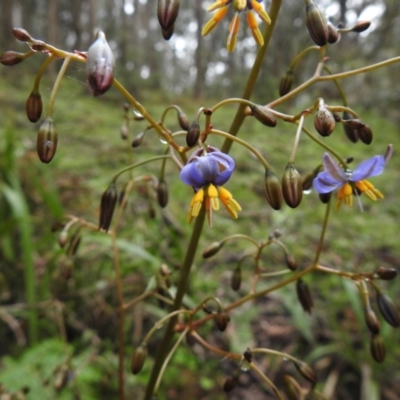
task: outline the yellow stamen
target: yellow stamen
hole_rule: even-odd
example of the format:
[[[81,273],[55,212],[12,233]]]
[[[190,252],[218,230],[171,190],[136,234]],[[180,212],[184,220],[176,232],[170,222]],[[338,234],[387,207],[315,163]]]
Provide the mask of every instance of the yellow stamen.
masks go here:
[[[244,10],[247,6],[247,1],[245,0],[233,0],[232,6],[235,11],[240,12]]]
[[[252,34],[256,42],[259,46],[263,46],[264,42],[264,40],[260,30],[258,28],[258,23],[252,11],[247,12],[247,21],[250,28],[252,32]]]
[[[267,24],[271,24],[271,20],[269,16],[265,10],[264,10],[262,5],[255,0],[251,0],[251,4],[253,8],[257,13],[263,21],[263,22]]]
[[[216,26],[224,17],[228,11],[228,7],[224,5],[224,7],[218,10],[206,24],[203,28],[201,32],[203,36],[205,36],[211,32]]]
[[[231,193],[223,187],[219,187],[218,190],[220,199],[226,208],[228,212],[232,218],[237,219],[238,217],[238,211],[241,211],[241,207],[237,201],[233,199],[233,197]]]
[[[229,33],[227,41],[227,48],[228,52],[233,52],[235,48],[237,40],[237,35],[239,28],[240,21],[239,17],[239,13],[237,11],[231,21],[229,28]]]
[[[384,198],[383,194],[373,186],[370,182],[366,180],[362,180],[355,183],[356,188],[366,195],[370,200],[375,201],[379,198]]]
[[[229,0],[219,0],[212,4],[207,8],[207,11],[210,12],[222,7],[226,5]]]

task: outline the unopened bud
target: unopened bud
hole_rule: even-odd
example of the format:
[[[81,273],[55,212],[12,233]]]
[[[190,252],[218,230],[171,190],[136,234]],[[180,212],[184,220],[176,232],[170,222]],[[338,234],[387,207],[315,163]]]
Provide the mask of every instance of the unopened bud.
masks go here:
[[[68,232],[66,230],[62,230],[58,238],[58,242],[61,248],[64,248],[68,240]]]
[[[292,69],[288,69],[286,73],[281,77],[279,88],[279,96],[283,96],[290,92],[294,80],[293,71]]]
[[[386,280],[390,280],[394,279],[397,275],[397,270],[393,268],[391,268],[379,267],[375,272],[375,274],[380,278],[378,279]]]
[[[400,325],[400,319],[399,314],[394,305],[390,297],[383,293],[378,293],[377,296],[377,301],[380,312],[383,317],[389,324],[395,328],[399,327]]]
[[[254,117],[264,125],[270,127],[274,127],[277,125],[277,121],[275,117],[268,107],[260,105],[253,104],[249,106],[251,110]]]
[[[126,102],[125,104],[124,102],[123,108],[125,112],[125,113],[129,113],[128,112],[130,109],[130,104]]]
[[[217,327],[221,332],[225,331],[226,328],[230,320],[230,318],[228,314],[223,310],[218,310],[215,316],[215,322]]]
[[[33,40],[29,33],[24,29],[22,28],[14,28],[12,31],[13,34],[16,39],[22,42],[26,42],[31,41]]]
[[[248,347],[245,352],[243,354],[244,359],[249,363],[253,362],[252,361],[252,353],[250,349]]]
[[[198,141],[200,136],[200,126],[198,122],[199,121],[193,121],[188,130],[186,137],[186,142],[189,147],[195,146]]]
[[[204,250],[202,256],[203,254],[203,258],[206,259],[211,257],[218,253],[219,251],[223,246],[224,242],[214,242]]]
[[[349,140],[355,143],[359,140],[359,127],[353,125],[349,122],[354,118],[351,114],[347,112],[343,112],[343,118],[342,120],[343,126],[345,133]]]
[[[384,341],[382,337],[378,335],[373,335],[371,336],[370,345],[370,352],[373,358],[376,362],[381,363],[383,362],[385,358],[386,352]]]
[[[114,70],[115,62],[113,54],[103,32],[99,30],[96,40],[90,47],[87,53],[86,70],[88,82],[90,88],[94,96],[98,96],[106,92],[112,86],[114,78]]]
[[[122,139],[125,140],[128,138],[129,134],[129,128],[126,123],[123,123],[121,126],[120,130],[120,134]]]
[[[132,358],[131,365],[131,372],[136,375],[137,374],[141,371],[145,362],[148,352],[146,343],[142,343],[135,351]]]
[[[287,395],[289,400],[297,400],[301,399],[301,396],[302,390],[300,386],[296,380],[292,377],[288,375],[284,375],[284,378],[285,392]]]
[[[297,264],[295,259],[293,255],[289,253],[286,253],[285,255],[285,259],[287,267],[291,270],[294,271],[297,269]]]
[[[138,147],[142,144],[145,132],[142,132],[138,134],[137,135],[133,140],[132,143],[132,147],[134,148]]]
[[[326,108],[324,104],[321,103],[315,115],[314,124],[315,127],[319,134],[324,137],[330,136],[333,131],[335,127],[335,120],[331,112]]]
[[[378,334],[380,331],[380,323],[375,313],[371,308],[367,308],[364,312],[365,321],[368,328],[373,334]]]
[[[242,278],[242,274],[240,266],[236,268],[232,272],[231,278],[230,282],[232,290],[237,291],[240,289]]]
[[[299,360],[293,361],[293,362],[298,372],[308,381],[314,386],[317,382],[317,377],[315,372],[311,366],[304,362]]]
[[[165,30],[162,30],[162,35],[165,40],[169,40],[172,36],[174,32],[174,25],[172,25],[169,29]]]
[[[162,207],[163,208],[167,206],[168,202],[168,186],[165,180],[164,179],[160,179],[158,183],[157,190],[157,201],[161,208]]]
[[[40,159],[43,163],[49,163],[53,158],[56,152],[58,139],[58,136],[53,119],[51,117],[47,117],[42,123],[39,129],[37,136],[37,152]]]
[[[296,285],[296,290],[299,301],[304,311],[311,314],[311,310],[313,306],[314,306],[313,301],[309,287],[307,283],[300,279],[298,279]]]
[[[320,201],[324,204],[328,204],[330,200],[332,193],[333,192],[328,192],[330,193],[319,193],[319,197]]]
[[[107,232],[110,226],[115,207],[118,199],[118,195],[116,187],[113,182],[103,194],[101,200],[100,210],[99,223],[99,229],[103,229]]]
[[[179,110],[177,114],[179,124],[182,129],[183,130],[188,131],[190,127],[188,118],[186,114],[181,110]]]
[[[158,0],[157,13],[158,19],[161,27],[163,31],[166,31],[173,26],[175,22],[179,12],[180,0]]]
[[[294,163],[288,163],[282,178],[282,191],[283,197],[288,206],[292,208],[296,208],[300,203],[302,199],[302,180],[300,175],[296,169]]]
[[[223,390],[226,392],[229,392],[233,390],[238,384],[238,377],[236,376],[231,376],[233,377],[228,377],[225,382],[223,386]]]
[[[321,10],[317,7],[313,1],[307,0],[306,9],[306,25],[312,39],[318,46],[322,46],[326,45],[329,36],[327,20]]]
[[[351,29],[352,32],[360,33],[365,31],[366,30],[370,27],[371,23],[370,21],[358,21]]]
[[[6,66],[13,66],[20,63],[25,60],[24,53],[21,53],[13,51],[7,51],[0,56],[0,63]]]
[[[283,199],[282,195],[282,191],[281,184],[279,180],[273,172],[273,171],[269,169],[265,171],[264,186],[264,191],[266,199],[273,209],[278,210],[281,208]]]
[[[337,29],[329,21],[328,23],[328,42],[332,44],[337,42],[339,38],[339,34]]]
[[[363,128],[359,129],[359,137],[360,139],[363,143],[368,145],[371,144],[372,140],[373,140],[373,136],[371,128],[366,124],[365,124]]]
[[[33,123],[37,122],[40,119],[42,112],[43,105],[40,93],[36,91],[32,91],[26,102],[26,111],[29,121]]]

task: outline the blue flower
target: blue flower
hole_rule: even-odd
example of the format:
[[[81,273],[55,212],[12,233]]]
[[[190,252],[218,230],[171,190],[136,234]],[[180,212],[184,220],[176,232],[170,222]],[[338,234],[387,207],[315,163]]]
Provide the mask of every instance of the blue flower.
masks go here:
[[[237,35],[239,28],[239,14],[243,11],[247,11],[247,21],[255,40],[259,46],[263,46],[264,40],[262,35],[258,27],[258,23],[252,10],[254,10],[266,24],[270,24],[271,21],[269,16],[260,4],[262,0],[218,0],[209,6],[207,10],[212,11],[217,10],[216,12],[203,28],[202,35],[205,36],[213,30],[220,21],[224,18],[227,13],[229,5],[231,5],[235,12],[235,14],[229,26],[229,33],[227,41],[227,48],[230,53],[234,50],[237,40]]]
[[[239,204],[234,200],[230,192],[221,186],[225,184],[230,178],[233,172],[235,165],[234,160],[228,155],[212,147],[208,147],[208,153],[203,149],[196,150],[189,159],[187,164],[182,169],[180,175],[180,179],[186,184],[194,187],[196,192],[191,201],[190,208],[187,218],[189,224],[199,213],[204,203],[205,205],[209,224],[212,225],[212,212],[219,209],[219,200],[221,200],[231,217],[236,219],[241,208]]]
[[[353,170],[344,169],[335,163],[331,156],[326,152],[323,157],[323,163],[324,171],[320,172],[313,181],[314,188],[317,192],[322,194],[329,193],[339,188],[337,199],[336,209],[340,208],[342,202],[349,206],[353,205],[353,194],[364,193],[370,199],[375,201],[379,198],[384,198],[383,194],[372,185],[366,178],[372,177],[380,174],[383,172],[386,162],[390,156],[391,152],[390,147],[390,154],[383,156],[375,156],[361,163]]]

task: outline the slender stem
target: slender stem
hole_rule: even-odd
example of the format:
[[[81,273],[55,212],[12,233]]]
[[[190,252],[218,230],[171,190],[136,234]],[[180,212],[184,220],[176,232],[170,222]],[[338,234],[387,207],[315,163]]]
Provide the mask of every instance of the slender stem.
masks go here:
[[[40,81],[43,74],[46,69],[51,62],[55,60],[55,56],[51,56],[47,58],[46,59],[41,66],[38,71],[36,75],[33,88],[33,92],[38,92]]]
[[[67,56],[64,60],[63,64],[59,72],[56,80],[53,87],[49,101],[48,106],[48,116],[52,116],[53,114],[55,99],[57,93],[62,80],[64,76],[69,64],[72,58],[68,57]]]
[[[179,310],[182,304],[183,297],[186,292],[191,268],[196,252],[203,227],[206,213],[204,206],[201,210],[195,221],[191,238],[188,246],[183,264],[180,273],[180,279],[178,285],[173,307],[173,311]],[[174,332],[174,327],[176,322],[176,318],[171,318],[165,331],[164,336],[159,345],[155,359],[155,361],[149,381],[146,389],[145,400],[151,400],[156,383],[165,359],[167,356],[170,350]]]
[[[295,157],[297,151],[298,145],[304,122],[304,115],[301,115],[296,134],[295,139],[293,146],[291,155],[290,156],[289,163],[294,163]]]
[[[271,388],[279,400],[284,400],[281,394],[278,389],[274,384],[261,370],[257,365],[252,362],[249,365],[251,369],[257,373],[263,381],[265,381]]]

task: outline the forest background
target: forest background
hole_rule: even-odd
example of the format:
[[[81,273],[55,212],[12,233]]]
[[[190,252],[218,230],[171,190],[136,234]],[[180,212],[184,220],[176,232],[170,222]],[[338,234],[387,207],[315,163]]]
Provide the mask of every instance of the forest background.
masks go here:
[[[0,211],[0,382],[11,392],[31,398],[57,398],[108,399],[116,393],[116,297],[110,258],[110,244],[99,234],[84,235],[78,252],[72,257],[59,247],[51,225],[70,212],[97,224],[99,200],[111,176],[139,154],[152,154],[149,142],[132,155],[130,142],[144,127],[132,124],[129,141],[120,138],[124,101],[115,89],[98,99],[90,97],[83,65],[70,65],[57,98],[55,114],[60,137],[56,160],[47,166],[37,160],[35,143],[38,126],[28,123],[25,113],[25,102],[43,57],[34,57],[16,67],[0,67],[0,156],[0,175],[11,191],[1,190]],[[143,0],[87,1],[83,0],[0,1],[0,53],[7,50],[26,51],[25,45],[16,41],[11,32],[16,25],[25,28],[32,36],[69,51],[88,49],[98,28],[104,31],[117,60],[116,76],[154,115],[161,115],[166,106],[177,103],[191,119],[200,106],[211,106],[226,97],[240,97],[258,48],[242,23],[236,51],[230,55],[224,47],[228,20],[204,39],[200,30],[210,16],[205,10],[208,1],[182,1],[174,35],[168,42],[162,38],[156,14],[156,2]],[[324,393],[338,399],[400,399],[400,340],[397,332],[385,324],[382,330],[388,353],[384,364],[375,364],[368,351],[369,338],[357,292],[348,282],[316,274],[307,280],[316,299],[312,316],[305,315],[297,302],[294,287],[285,288],[238,311],[232,327],[225,336],[209,328],[208,337],[217,344],[242,352],[249,342],[293,353],[316,366]],[[373,148],[359,144],[347,155],[359,160],[385,151],[387,143],[394,143],[395,154],[378,184],[386,199],[365,207],[364,214],[355,207],[335,213],[326,243],[324,263],[353,271],[371,271],[380,266],[400,268],[400,250],[398,244],[399,203],[400,195],[397,183],[400,114],[399,65],[393,66],[341,81],[349,103],[371,127],[374,134]],[[124,263],[123,275],[127,295],[140,293],[163,261],[177,266],[182,255],[181,244],[189,230],[184,221],[190,196],[178,179],[170,179],[170,196],[176,200],[167,210],[157,210],[143,187],[139,189],[128,209],[132,216],[127,221],[120,244]],[[322,0],[318,3],[334,24],[368,19],[373,23],[366,33],[344,35],[330,50],[328,65],[335,72],[353,69],[399,55],[400,3],[396,0]],[[241,215],[243,230],[264,241],[276,228],[284,231],[285,243],[301,265],[312,253],[323,213],[316,198],[306,198],[296,212],[287,208],[276,214],[265,203],[259,169],[251,164],[248,153],[236,152],[238,200],[245,210]],[[200,349],[187,346],[178,351],[165,377],[166,399],[223,399],[222,383],[235,367]],[[303,1],[285,1],[252,100],[264,104],[278,96],[279,82],[295,55],[312,43],[305,26]],[[191,291],[230,295],[229,276],[238,259],[237,251],[246,251],[240,245],[205,263],[199,260]],[[286,164],[294,134],[293,127],[281,124],[272,132],[251,120],[242,127],[246,137],[283,169]],[[126,334],[132,350],[162,313],[155,301],[138,305],[132,310]],[[26,279],[20,279],[27,264],[33,266],[39,325],[34,338],[29,338],[27,324]],[[290,102],[290,108],[301,111],[321,96],[330,104],[340,101],[335,85],[323,82]],[[248,374],[229,398],[273,399],[254,376]],[[300,149],[300,170],[304,175],[320,162],[321,151],[307,142]],[[295,83],[302,83],[314,70],[318,56],[309,56],[295,70]],[[221,222],[207,232],[202,248],[234,227],[233,222],[221,217]],[[42,82],[42,98],[49,96],[60,63],[52,63]],[[128,376],[127,388],[142,393],[150,366],[139,377]],[[263,365],[273,380],[281,377],[285,367],[271,359]],[[400,295],[397,281],[382,284],[398,306]],[[272,267],[281,262],[282,254],[271,250],[264,262]],[[227,130],[235,107],[214,120]],[[338,145],[343,152],[351,147],[343,132],[336,132]]]

